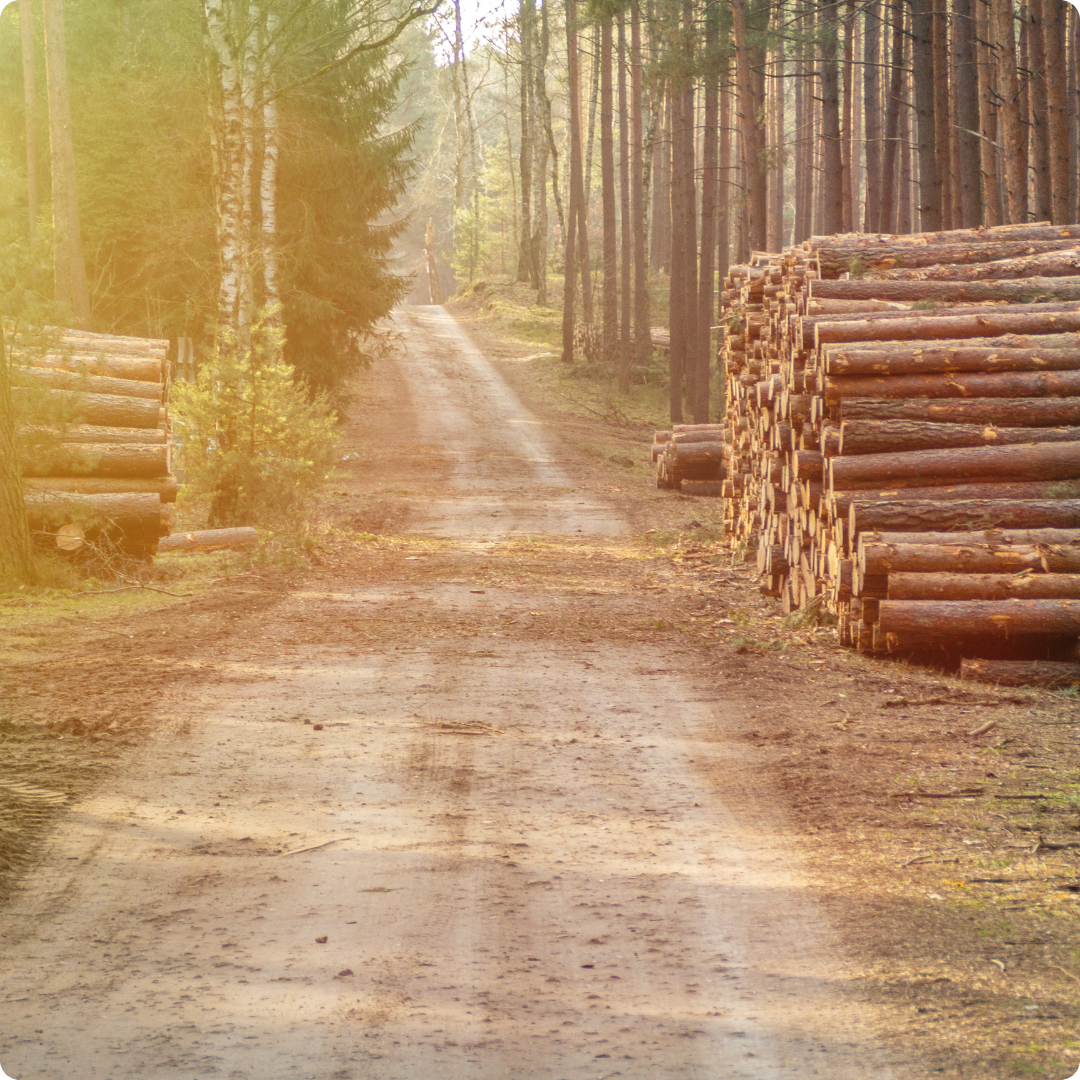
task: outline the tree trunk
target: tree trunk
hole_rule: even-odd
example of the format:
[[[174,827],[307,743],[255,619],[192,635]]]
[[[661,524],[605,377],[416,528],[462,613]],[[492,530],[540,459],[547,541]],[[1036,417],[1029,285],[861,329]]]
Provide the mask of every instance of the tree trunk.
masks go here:
[[[931,7],[930,17],[932,32],[935,141],[939,185],[938,192],[942,229],[951,229],[955,224],[952,213],[953,168],[952,153],[952,119],[948,46],[948,14],[947,5],[943,4],[938,7]]]
[[[866,197],[863,230],[874,234],[880,231],[881,205],[882,156],[881,101],[882,72],[881,63],[881,21],[875,5],[867,5],[864,10],[863,91],[866,117],[865,127]]]
[[[855,27],[854,0],[845,0],[843,61],[842,72],[843,97],[841,131],[842,183],[842,232],[849,233],[854,231],[854,192],[857,187],[853,157],[853,125],[854,117],[853,88],[854,31]],[[782,102],[782,85],[779,98]]]
[[[900,152],[897,218],[897,232],[910,235],[914,230],[914,179],[912,159],[912,125],[911,104],[912,92],[911,81],[908,72],[911,62],[911,50],[905,34],[903,92],[900,119],[899,148]]]
[[[955,53],[953,78],[958,155],[956,166],[959,182],[962,227],[969,228],[983,224],[983,211],[980,179],[981,163],[979,141],[979,111],[975,21],[972,5],[982,0],[953,0],[953,11],[955,42]]]
[[[730,242],[731,220],[730,206],[733,196],[732,171],[731,90],[729,85],[730,61],[726,56],[723,61],[720,90],[718,196],[719,203],[718,232],[718,276],[722,287],[730,267]],[[718,321],[722,316],[718,311]],[[724,304],[721,298],[721,310]]]
[[[646,246],[644,179],[645,160],[644,149],[642,72],[639,0],[631,0],[631,42],[630,57],[632,132],[631,177],[631,216],[633,236],[634,276],[634,315],[635,355],[637,364],[643,368],[647,367],[651,356],[648,280],[646,257]]]
[[[600,91],[601,163],[603,275],[603,363],[613,372],[617,365],[619,329],[618,294],[618,249],[613,118],[614,111],[612,39],[612,18],[604,17],[600,25]]]
[[[81,237],[78,197],[67,76],[63,0],[42,0],[44,17],[52,182],[54,267],[56,298],[65,307],[70,309],[76,326],[89,330],[91,311]]]
[[[534,79],[532,54],[534,38],[535,7],[534,0],[520,0],[519,16],[520,64],[519,87],[520,135],[518,162],[520,181],[520,207],[521,211],[517,274],[517,281],[531,281],[534,287],[538,287],[533,248],[532,195],[533,135],[535,129],[533,91]],[[542,172],[539,183],[543,184]]]
[[[892,23],[891,40],[891,77],[886,108],[884,147],[882,157],[881,212],[877,232],[895,232],[897,227],[899,199],[899,155],[900,113],[903,91],[903,8],[899,0],[894,0],[891,6]]]
[[[633,302],[632,295],[632,231],[630,213],[630,149],[629,108],[627,92],[627,46],[625,28],[626,17],[624,11],[617,15],[617,38],[619,137],[619,204],[620,272],[620,322],[618,352],[618,384],[621,393],[629,392],[632,358],[631,319]]]
[[[668,113],[671,118],[671,176],[670,199],[671,239],[671,266],[669,282],[669,317],[670,339],[668,352],[669,372],[669,415],[673,423],[682,423],[684,387],[688,374],[688,334],[686,296],[689,284],[686,278],[686,261],[684,249],[687,239],[685,229],[685,173],[683,144],[686,133],[686,124],[683,112],[685,100],[681,85],[674,78],[669,82]]]
[[[937,128],[935,109],[933,18],[934,0],[912,0],[912,60],[919,171],[919,227],[925,231],[936,231],[942,228],[941,201],[941,185],[936,144]]]
[[[1002,99],[998,88],[997,55],[994,39],[994,22],[991,17],[990,0],[975,0],[976,49],[981,137],[979,141],[981,186],[983,209],[983,223],[989,226],[999,225],[1003,222],[999,177],[1000,167],[998,151],[999,140],[998,106]]]
[[[1026,221],[1028,212],[1027,144],[1026,117],[1021,115],[1020,102],[1020,82],[1015,38],[1013,0],[994,0],[994,26],[1001,57],[1000,70],[1002,80],[1001,129],[1005,174],[1005,192],[1004,221],[1011,223]]]
[[[765,250],[767,243],[767,185],[761,112],[755,91],[754,60],[761,48],[748,46],[748,37],[753,28],[749,24],[748,0],[733,0],[733,15],[739,96],[740,129],[742,133],[745,180],[745,197],[747,201],[748,240],[752,249]]]
[[[537,305],[546,306],[548,302],[547,284],[549,231],[546,177],[549,151],[553,151],[554,141],[551,119],[551,106],[546,87],[546,72],[549,50],[548,0],[540,0],[540,27],[535,68],[535,110],[540,129],[535,139],[536,159],[536,212],[534,220],[533,254],[537,276]],[[559,204],[557,154],[552,153],[552,187],[560,224],[563,228],[563,215]]]
[[[1068,66],[1066,56],[1066,3],[1062,0],[1043,0],[1044,45],[1047,101],[1048,154],[1049,160],[1051,222],[1061,224],[1071,221],[1069,127],[1067,92]]]
[[[1052,205],[1050,128],[1044,7],[1044,0],[1027,0],[1030,102],[1031,162],[1033,174],[1034,214],[1037,221],[1049,221],[1052,217]],[[1048,0],[1051,4],[1063,2],[1063,0]]]
[[[32,575],[30,532],[26,513],[19,455],[16,447],[14,409],[11,391],[10,369],[2,321],[0,317],[0,586],[15,585],[29,581]]]
[[[658,95],[657,116],[657,128],[652,144],[652,232],[650,250],[650,266],[655,273],[670,268],[670,249],[671,235],[670,204],[671,122],[669,97],[665,86]]]
[[[569,173],[569,198],[565,234],[564,285],[562,323],[562,348],[561,359],[564,364],[572,364],[574,359],[574,316],[576,257],[576,236],[579,219],[579,203],[583,198],[583,185],[581,155],[580,105],[580,77],[577,38],[577,11],[576,0],[567,0],[566,15],[568,88],[569,106]]]
[[[701,224],[700,266],[698,280],[696,347],[698,375],[698,389],[694,401],[694,423],[707,423],[709,419],[709,385],[712,350],[711,330],[714,310],[714,267],[715,263],[718,178],[719,74],[719,37],[718,12],[709,8],[706,13],[705,44],[703,160],[702,167]]]
[[[157,554],[163,554],[173,551],[212,551],[253,546],[258,543],[258,535],[255,529],[250,527],[205,530],[171,535],[164,538],[158,543]]]
[[[278,25],[276,12],[270,10],[267,15],[267,43],[263,51],[261,82],[263,94],[267,96],[262,109],[263,157],[260,186],[260,208],[262,243],[263,296],[264,304],[272,311],[280,302],[280,252],[277,239],[277,180],[280,140],[277,100],[272,96],[274,89],[273,75]],[[432,248],[432,265],[434,265],[434,252]],[[275,321],[280,321],[280,315],[275,317]]]
[[[19,12],[24,93],[26,169],[28,208],[28,238],[31,246],[35,245],[40,207],[39,180],[38,176],[39,158],[37,135],[37,99],[34,43],[31,0],[19,0]]]

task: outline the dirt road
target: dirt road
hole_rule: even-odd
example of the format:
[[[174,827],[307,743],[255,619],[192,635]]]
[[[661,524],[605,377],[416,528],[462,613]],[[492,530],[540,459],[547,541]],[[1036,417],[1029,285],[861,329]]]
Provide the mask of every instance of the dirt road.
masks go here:
[[[474,1080],[879,1078],[909,1075],[878,1049],[828,926],[809,896],[798,850],[786,841],[772,792],[722,732],[744,706],[724,697],[673,647],[634,634],[653,611],[628,524],[614,505],[577,490],[554,442],[442,309],[408,308],[399,316],[407,353],[373,379],[352,423],[352,478],[339,495],[357,525],[391,517],[414,541],[393,555],[356,552],[290,590],[259,614],[235,621],[228,645],[187,657],[219,677],[181,685],[159,702],[154,734],[122,773],[76,807],[50,841],[43,863],[1,915],[0,1066],[18,1080],[197,1080],[211,1077],[328,1080]]]

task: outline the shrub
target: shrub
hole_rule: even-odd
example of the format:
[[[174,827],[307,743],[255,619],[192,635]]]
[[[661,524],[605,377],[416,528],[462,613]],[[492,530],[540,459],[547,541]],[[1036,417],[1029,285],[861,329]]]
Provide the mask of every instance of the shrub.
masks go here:
[[[195,383],[175,386],[173,399],[189,496],[207,501],[210,526],[260,525],[269,527],[296,526],[310,510],[337,460],[336,417],[321,394],[311,397],[284,359],[284,335],[276,308],[262,312],[250,329],[250,341],[241,345],[229,331],[219,334],[216,349],[200,369]]]

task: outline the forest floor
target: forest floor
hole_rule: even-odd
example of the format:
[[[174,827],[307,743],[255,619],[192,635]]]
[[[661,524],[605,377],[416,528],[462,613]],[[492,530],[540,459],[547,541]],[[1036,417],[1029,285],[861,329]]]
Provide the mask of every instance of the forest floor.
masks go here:
[[[194,594],[11,599],[0,605],[0,971],[0,1065],[18,1080],[190,1080],[203,1077],[636,1078],[1031,1076],[1059,1080],[1076,1069],[1080,962],[1080,752],[1080,705],[1064,694],[970,686],[942,673],[860,658],[758,595],[752,570],[722,546],[719,503],[656,490],[651,480],[649,394],[607,411],[601,386],[565,378],[525,325],[517,330],[475,295],[455,309],[480,352],[437,309],[402,309],[402,354],[357,379],[341,477],[328,497],[311,565],[237,567],[206,555],[161,558],[159,586]]]

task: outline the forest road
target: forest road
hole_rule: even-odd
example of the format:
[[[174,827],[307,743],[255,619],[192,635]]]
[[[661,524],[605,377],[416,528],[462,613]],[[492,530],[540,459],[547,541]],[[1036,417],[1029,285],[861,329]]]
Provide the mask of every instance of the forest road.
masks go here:
[[[606,553],[631,544],[629,524],[603,498],[580,493],[559,462],[559,448],[444,310],[422,306],[398,312],[406,353],[371,378],[388,384],[384,409],[354,419],[356,445],[411,487],[410,551],[378,574],[328,572],[289,591],[258,624],[237,623],[232,650],[193,657],[222,676],[162,699],[155,731],[128,764],[73,809],[49,841],[42,863],[0,915],[0,1066],[16,1080],[594,1080],[767,1080],[791,1077],[842,1080],[898,1078],[884,1059],[793,846],[775,834],[769,791],[726,809],[723,779],[745,768],[737,744],[715,736],[738,703],[721,699],[662,646],[618,637],[619,622],[642,618],[641,596],[601,586]],[[517,539],[534,553],[556,552],[552,574],[498,576]],[[357,493],[384,480],[359,467],[349,482]]]

